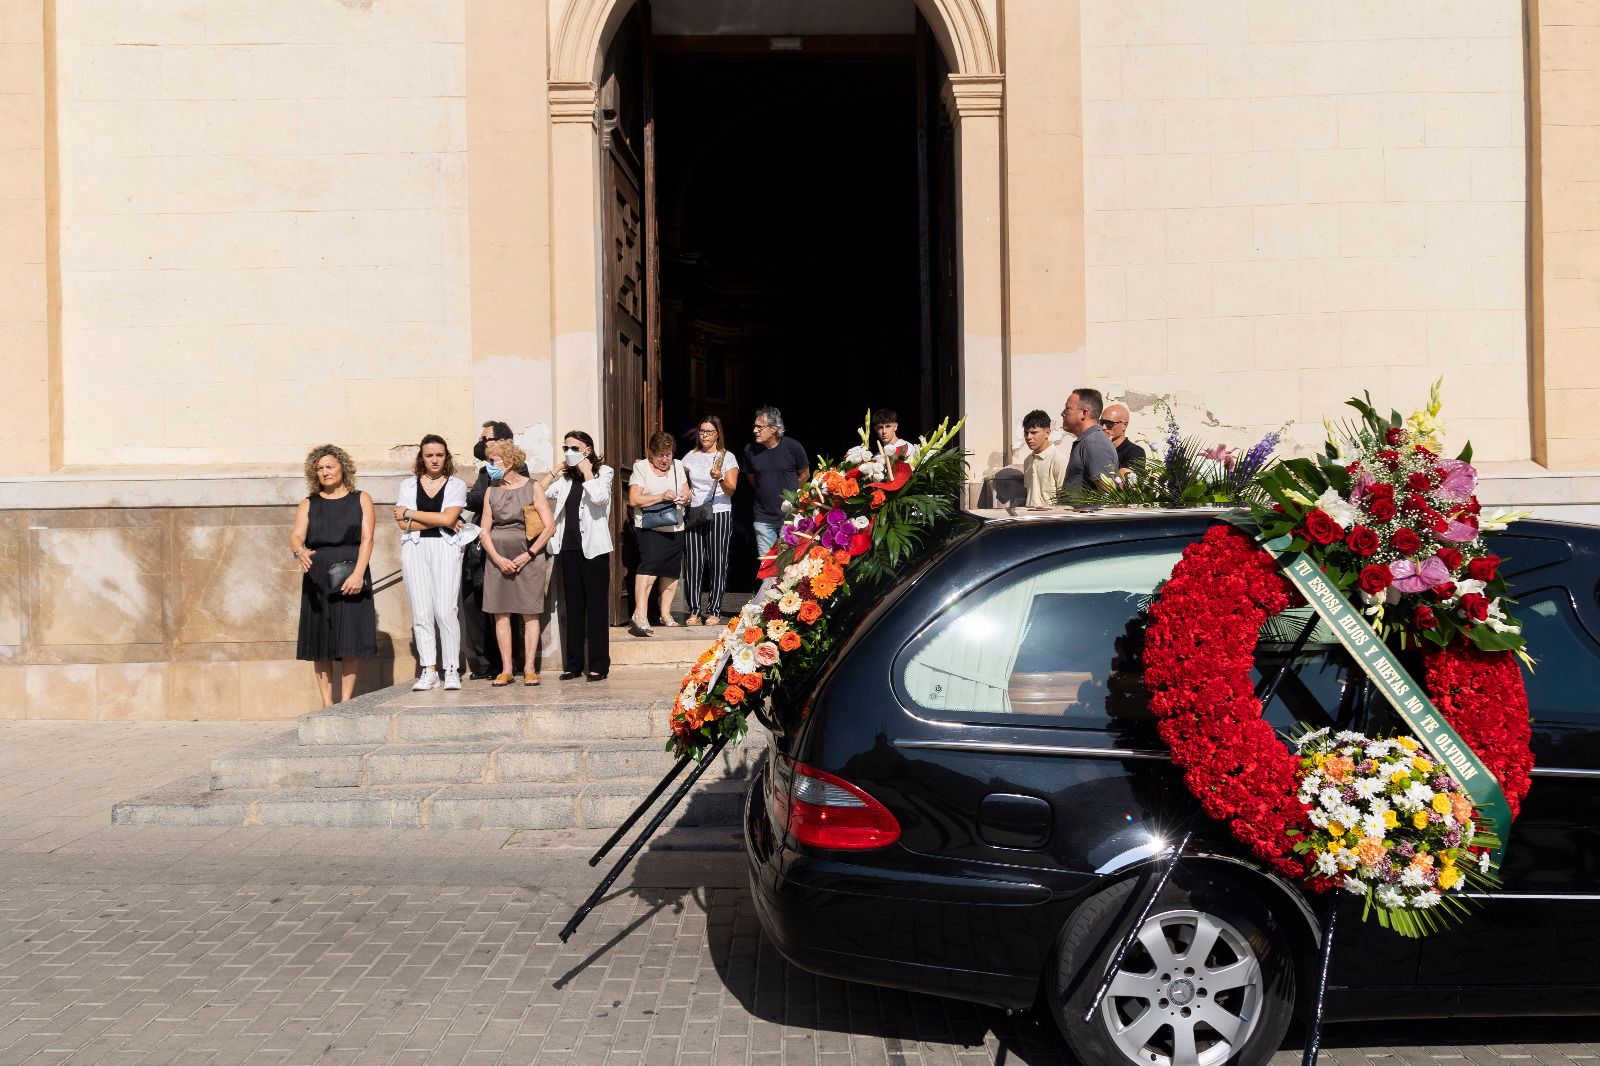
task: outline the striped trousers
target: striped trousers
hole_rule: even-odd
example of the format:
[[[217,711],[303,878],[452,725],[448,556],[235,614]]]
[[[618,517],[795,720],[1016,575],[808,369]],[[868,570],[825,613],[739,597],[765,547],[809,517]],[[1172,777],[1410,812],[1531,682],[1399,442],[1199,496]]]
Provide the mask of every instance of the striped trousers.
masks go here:
[[[698,616],[721,615],[728,568],[728,555],[732,523],[732,511],[713,513],[710,522],[684,531],[685,543],[686,598],[689,614]],[[709,594],[702,598],[702,592],[709,584]]]
[[[444,669],[457,669],[460,661],[460,630],[458,612],[458,601],[462,572],[462,550],[441,537],[404,541],[401,547],[401,568],[413,621],[413,632],[418,664],[424,668],[434,668],[440,664],[438,645],[442,643]]]

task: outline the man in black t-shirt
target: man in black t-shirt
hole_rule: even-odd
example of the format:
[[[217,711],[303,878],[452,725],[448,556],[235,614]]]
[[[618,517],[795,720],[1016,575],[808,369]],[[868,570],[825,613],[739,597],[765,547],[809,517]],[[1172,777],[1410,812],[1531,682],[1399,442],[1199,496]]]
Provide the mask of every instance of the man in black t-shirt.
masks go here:
[[[776,407],[764,406],[756,411],[753,426],[754,441],[744,448],[741,470],[743,478],[751,484],[755,495],[753,518],[758,564],[776,542],[785,517],[783,510],[784,491],[793,491],[810,478],[809,460],[805,449],[797,441],[787,437],[781,413]]]
[[[1118,473],[1124,473],[1130,469],[1134,461],[1146,457],[1145,449],[1127,437],[1130,417],[1129,409],[1121,403],[1114,403],[1106,406],[1100,418],[1100,425],[1106,432],[1116,450]]]

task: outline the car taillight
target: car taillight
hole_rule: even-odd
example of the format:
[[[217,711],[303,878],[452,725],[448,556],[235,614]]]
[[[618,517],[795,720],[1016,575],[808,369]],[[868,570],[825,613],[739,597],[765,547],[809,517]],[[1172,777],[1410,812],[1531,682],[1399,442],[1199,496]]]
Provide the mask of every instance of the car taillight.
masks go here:
[[[888,809],[861,789],[838,777],[798,762],[786,756],[780,756],[775,762],[768,798],[769,808],[777,825],[786,827],[789,834],[799,843],[818,848],[859,850],[885,847],[895,842],[900,834],[900,827]]]

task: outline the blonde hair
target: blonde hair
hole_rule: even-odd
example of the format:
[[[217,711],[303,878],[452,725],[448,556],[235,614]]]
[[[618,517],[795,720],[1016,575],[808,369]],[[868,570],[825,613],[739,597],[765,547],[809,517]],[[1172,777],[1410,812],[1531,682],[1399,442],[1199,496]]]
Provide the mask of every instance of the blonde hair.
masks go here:
[[[491,457],[499,458],[503,467],[508,470],[513,470],[523,465],[527,457],[525,451],[512,440],[493,440],[486,445],[485,454]]]
[[[353,491],[355,487],[356,466],[346,450],[330,443],[315,447],[308,453],[304,465],[304,472],[310,491],[314,494],[322,491],[316,472],[316,466],[323,457],[331,456],[339,463],[342,471],[342,485],[345,489]]]

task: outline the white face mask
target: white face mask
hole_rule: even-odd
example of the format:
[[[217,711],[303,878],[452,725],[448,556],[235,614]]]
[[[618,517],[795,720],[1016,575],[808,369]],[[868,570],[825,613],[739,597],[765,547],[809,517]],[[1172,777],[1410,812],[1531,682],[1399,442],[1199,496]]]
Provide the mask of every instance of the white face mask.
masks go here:
[[[582,461],[583,457],[582,453],[579,449],[573,448],[566,448],[564,452],[566,465],[569,467],[575,467]]]

